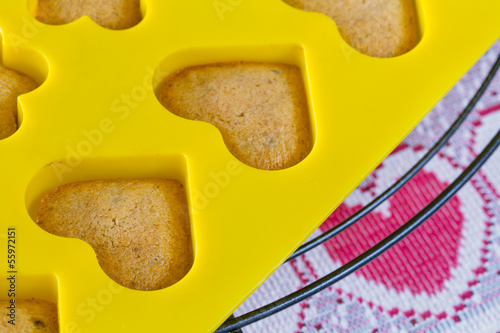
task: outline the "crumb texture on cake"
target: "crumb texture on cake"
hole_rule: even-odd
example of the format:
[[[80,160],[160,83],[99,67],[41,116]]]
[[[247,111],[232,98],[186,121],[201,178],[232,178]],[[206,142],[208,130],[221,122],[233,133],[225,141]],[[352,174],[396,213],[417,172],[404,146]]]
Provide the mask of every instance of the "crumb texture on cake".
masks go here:
[[[174,284],[187,274],[193,263],[193,255],[189,216],[186,194],[183,185],[176,180],[152,179],[119,179],[117,180],[101,180],[72,183],[58,187],[43,198],[39,210],[37,222],[41,228],[56,235],[81,239],[90,244],[96,252],[97,260],[106,274],[117,283],[129,288],[139,290],[158,290]]]
[[[49,301],[37,299],[22,299],[20,300],[16,300],[16,313],[15,326],[7,322],[11,319],[6,314],[8,305],[10,305],[10,301],[0,301],[0,308],[3,309],[2,314],[2,318],[0,322],[0,333],[14,332],[19,333],[58,333],[59,331],[57,305],[54,303]]]
[[[220,130],[228,150],[243,163],[259,169],[270,170],[284,169],[297,164],[307,156],[311,148],[311,138],[308,106],[301,72],[297,66],[281,64],[237,62],[239,63],[225,63],[188,67],[168,76],[160,87],[159,98],[161,103],[171,112],[185,118],[209,122]]]
[[[21,95],[29,92],[35,89],[37,85],[31,78],[12,70],[8,69],[1,65],[0,66],[0,140],[10,136],[17,130],[18,126],[17,118],[18,112],[17,98]]]
[[[36,14],[36,18],[41,22],[52,25],[59,25],[69,23],[85,15],[89,16],[93,21],[102,26],[110,29],[119,30],[126,29],[135,26],[142,20],[142,16],[140,6],[140,0],[39,0]]]
[[[337,25],[341,34],[348,44],[360,52],[375,57],[393,57],[406,53],[418,44],[418,26],[414,0],[283,0],[288,4],[296,8],[312,12],[317,12],[327,15],[333,19]]]

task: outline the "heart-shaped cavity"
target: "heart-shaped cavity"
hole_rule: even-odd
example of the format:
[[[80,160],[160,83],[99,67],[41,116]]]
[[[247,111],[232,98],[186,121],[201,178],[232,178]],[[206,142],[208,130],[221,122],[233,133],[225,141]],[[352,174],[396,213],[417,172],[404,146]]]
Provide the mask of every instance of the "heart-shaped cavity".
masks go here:
[[[21,95],[29,92],[35,89],[37,85],[34,80],[27,76],[6,68],[0,64],[0,140],[10,136],[18,129],[18,109],[17,98]]]
[[[460,200],[455,196],[441,209],[420,227],[398,244],[371,263],[356,272],[357,275],[384,285],[399,292],[407,290],[416,295],[424,292],[431,295],[443,289],[444,284],[450,277],[450,269],[457,266],[457,257],[460,244],[462,228],[464,217],[460,210]],[[423,170],[389,200],[389,216],[385,216],[380,212],[373,212],[339,235],[325,244],[327,251],[334,260],[344,264],[367,250],[372,246],[386,237],[393,231],[416,214],[436,197],[448,184],[442,182],[434,173]],[[330,229],[362,207],[360,206],[349,207],[345,202],[335,211],[321,227],[323,231]],[[400,258],[412,258],[405,262]]]
[[[373,57],[394,57],[405,53],[415,47],[419,39],[418,24],[414,0],[283,0],[288,4],[299,9],[324,14],[332,18],[337,25],[340,33],[347,43],[360,52]]]
[[[160,88],[159,101],[171,112],[187,119],[206,121],[219,129],[230,152],[242,162],[253,167],[266,170],[274,170],[288,168],[302,161],[309,153],[311,149],[310,121],[302,76],[298,67],[290,65],[262,63],[223,63],[210,65],[187,67],[167,77]]]
[[[111,29],[118,30],[130,28],[138,24],[142,19],[141,7],[140,0],[39,0],[35,16],[37,20],[50,25],[59,25],[72,22],[85,15],[89,16],[93,21],[102,26]]]
[[[140,290],[158,290],[169,286],[177,282],[187,274],[193,263],[193,253],[186,193],[182,184],[176,180],[153,179],[118,179],[80,182],[63,185],[57,188],[43,198],[39,209],[37,222],[40,227],[52,234],[84,240],[94,248],[99,263],[108,276],[118,283],[128,288]]]

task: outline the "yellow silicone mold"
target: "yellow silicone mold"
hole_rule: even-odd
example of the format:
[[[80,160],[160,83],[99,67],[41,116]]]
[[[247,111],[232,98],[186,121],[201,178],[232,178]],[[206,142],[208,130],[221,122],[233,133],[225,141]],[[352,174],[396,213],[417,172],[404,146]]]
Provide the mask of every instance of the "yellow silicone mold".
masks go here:
[[[500,35],[500,2],[496,0],[416,0],[421,36],[418,46],[404,55],[388,59],[373,58],[354,51],[341,37],[333,21],[324,15],[296,10],[278,0],[204,0],[182,1],[143,0],[141,4],[144,18],[139,24],[129,29],[117,31],[105,29],[85,16],[67,25],[51,26],[37,22],[33,17],[37,1],[11,0],[0,2],[0,27],[3,39],[2,56],[4,65],[28,73],[43,85],[19,99],[22,124],[15,135],[0,141],[0,230],[3,235],[9,226],[17,229],[17,271],[22,297],[40,297],[57,300],[61,332],[210,332],[216,329],[232,312],[333,210],[348,194],[407,134],[442,96]],[[41,196],[59,185],[80,180],[118,178],[122,177],[154,177],[178,179],[185,184],[190,208],[195,259],[192,269],[179,283],[165,289],[147,292],[127,289],[113,282],[98,265],[93,249],[83,241],[55,236],[39,228],[34,221]],[[309,104],[313,141],[312,151],[302,162],[288,169],[277,171],[258,170],[241,163],[228,151],[218,130],[208,123],[192,121],[173,115],[160,104],[154,93],[163,77],[186,66],[230,61],[275,62],[296,65],[301,68]],[[1,248],[6,249],[4,236]]]

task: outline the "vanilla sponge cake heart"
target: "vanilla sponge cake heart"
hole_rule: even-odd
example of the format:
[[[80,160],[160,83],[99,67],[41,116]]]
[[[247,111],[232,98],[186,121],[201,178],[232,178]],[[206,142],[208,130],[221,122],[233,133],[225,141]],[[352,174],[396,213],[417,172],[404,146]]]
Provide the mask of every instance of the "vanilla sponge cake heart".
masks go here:
[[[81,239],[90,244],[95,251],[99,264],[107,275],[122,286],[138,290],[155,290],[167,287],[177,282],[186,275],[193,263],[193,253],[186,193],[182,184],[175,180],[153,179],[118,179],[116,180],[100,180],[72,183],[60,186],[45,196],[40,204],[37,222],[40,227],[49,232],[56,235]]]
[[[16,299],[15,306],[16,316],[15,321],[15,325],[13,325],[8,322],[11,318],[5,315],[7,308],[11,305],[10,301],[0,301],[0,308],[4,310],[0,322],[0,332],[3,333],[11,332],[24,333],[59,333],[57,304],[49,301],[37,299]]]
[[[412,49],[418,42],[418,25],[414,0],[283,0],[288,4],[299,9],[325,14],[335,21],[341,34],[348,44],[362,53],[376,57],[394,57],[405,53]]]
[[[135,26],[142,20],[142,16],[140,8],[140,0],[39,0],[35,18],[44,23],[54,25],[59,25],[72,22],[84,15],[88,16],[98,24],[107,28],[117,30],[126,29]]]
[[[17,98],[21,95],[29,92],[33,90],[37,87],[36,83],[29,77],[12,70],[6,68],[0,65],[0,140],[10,136],[18,129],[17,119],[18,109]]]
[[[301,73],[298,67],[282,64],[236,62],[197,66],[185,68],[167,77],[160,87],[159,100],[169,111],[184,118],[209,122],[218,128],[222,134],[225,143],[230,152],[243,163],[259,169],[270,170],[284,169],[295,165],[303,160],[311,151],[311,138],[308,105]]]

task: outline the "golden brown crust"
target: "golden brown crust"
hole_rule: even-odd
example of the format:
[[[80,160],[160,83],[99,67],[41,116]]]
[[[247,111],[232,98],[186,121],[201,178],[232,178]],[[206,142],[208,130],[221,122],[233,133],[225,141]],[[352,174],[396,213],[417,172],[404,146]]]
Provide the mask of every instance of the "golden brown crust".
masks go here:
[[[117,179],[72,183],[58,187],[43,198],[39,211],[37,223],[45,230],[56,235],[81,239],[87,242],[94,248],[99,263],[108,276],[118,283],[128,288],[140,290],[155,290],[167,287],[175,283],[187,274],[193,263],[193,257],[189,218],[185,191],[183,185],[173,180],[151,179]]]
[[[104,27],[117,30],[126,29],[135,26],[142,20],[142,16],[140,8],[140,0],[39,0],[36,18],[43,23],[54,25],[59,25],[68,23],[74,21],[82,16],[87,15],[98,24]]]
[[[311,144],[310,123],[303,81],[300,71],[296,66],[264,63],[225,63],[185,68],[169,76],[161,86],[160,101],[171,112],[185,118],[209,122],[219,129],[230,152],[243,163],[260,169],[273,170],[288,168],[302,161],[310,153]]]
[[[0,140],[12,135],[17,129],[17,115],[18,111],[17,106],[17,99],[19,96],[35,89],[37,85],[32,79],[15,71],[7,69],[0,64]]]
[[[322,13],[331,17],[336,23],[341,34],[348,44],[362,53],[376,57],[393,57],[406,53],[416,45],[418,41],[417,19],[413,0],[283,0],[287,3],[296,8],[308,11]]]
[[[3,309],[2,314],[2,318],[0,322],[0,332],[36,333],[55,333],[59,332],[58,325],[58,317],[57,306],[55,303],[48,301],[36,299],[30,299],[26,300],[16,300],[16,313],[15,326],[8,323],[9,317],[5,315],[8,307],[10,305],[9,301],[0,301],[0,308]]]

